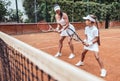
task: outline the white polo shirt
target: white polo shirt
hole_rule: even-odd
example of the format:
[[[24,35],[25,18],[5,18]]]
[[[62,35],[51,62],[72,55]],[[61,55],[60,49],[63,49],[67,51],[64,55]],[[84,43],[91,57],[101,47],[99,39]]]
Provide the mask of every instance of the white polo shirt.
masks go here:
[[[88,43],[92,41],[93,41],[93,40],[97,35],[98,37],[98,30],[96,26],[91,26],[93,27],[86,26],[85,29],[85,35],[87,35],[86,43],[87,41]],[[97,42],[89,46],[88,47],[84,46],[84,49],[92,51],[94,51],[98,52],[99,50],[98,43]]]

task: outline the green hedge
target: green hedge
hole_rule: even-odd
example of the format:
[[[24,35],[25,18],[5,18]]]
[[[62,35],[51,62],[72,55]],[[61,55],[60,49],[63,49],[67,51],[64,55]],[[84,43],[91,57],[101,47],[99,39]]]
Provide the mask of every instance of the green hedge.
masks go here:
[[[87,15],[89,14],[93,14],[97,16],[99,21],[104,21],[106,18],[106,16],[109,16],[109,20],[114,21],[112,20],[116,21],[120,21],[120,3],[118,2],[113,2],[108,5],[104,4],[102,4],[94,2],[89,2],[75,1],[77,2],[69,1],[61,1],[57,0],[53,1],[49,0],[38,0],[37,2],[37,6],[38,14],[37,12],[38,17],[38,21],[45,19],[46,21],[50,22],[54,22],[55,20],[55,13],[53,9],[54,4],[57,3],[59,4],[63,12],[67,13],[70,21],[71,23],[72,21],[75,22],[83,21],[82,17]],[[33,2],[34,4],[33,0],[32,0],[28,0],[24,2],[24,6],[27,14],[29,18],[29,20],[34,21],[34,6]],[[27,2],[29,1],[29,3]]]
[[[93,14],[97,16],[99,21],[104,21],[106,17],[107,13],[108,14],[110,15],[110,19],[112,22],[112,20],[116,21],[120,21],[120,3],[116,2],[114,2],[111,4],[107,5],[93,2],[81,2],[79,1],[74,3],[71,1],[61,1],[61,2],[59,1],[58,3],[61,7],[62,11],[67,13],[69,17],[70,21],[78,22],[79,21],[83,21],[82,17],[87,15],[89,14]],[[54,13],[53,9],[54,8],[50,9],[52,8],[48,9],[51,11],[52,10]],[[54,3],[56,2],[52,2],[52,5],[56,4]],[[51,21],[55,21],[53,20],[52,19],[55,19],[53,18],[52,18],[51,20]],[[52,16],[53,14],[53,13],[51,14]]]

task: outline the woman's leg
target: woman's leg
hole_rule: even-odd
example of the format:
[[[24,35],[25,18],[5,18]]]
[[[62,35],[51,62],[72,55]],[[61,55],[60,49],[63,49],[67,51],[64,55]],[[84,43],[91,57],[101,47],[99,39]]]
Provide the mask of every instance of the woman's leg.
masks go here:
[[[71,59],[75,57],[74,52],[74,48],[72,42],[72,38],[70,36],[68,39],[68,42],[71,52],[70,56],[67,58]]]
[[[63,42],[65,38],[65,36],[61,36],[59,40],[59,46],[57,54],[56,53],[55,57],[58,57],[62,55],[61,52],[63,46]]]
[[[59,46],[58,51],[60,54],[63,46],[63,42],[66,37],[65,36],[61,36],[59,40]]]
[[[74,55],[74,48],[72,42],[72,38],[70,36],[68,39],[68,43],[72,54],[73,53]]]

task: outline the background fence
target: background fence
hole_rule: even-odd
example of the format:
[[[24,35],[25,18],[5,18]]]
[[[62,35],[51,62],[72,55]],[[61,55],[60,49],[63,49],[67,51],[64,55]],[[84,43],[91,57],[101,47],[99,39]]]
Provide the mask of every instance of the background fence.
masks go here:
[[[2,31],[8,34],[21,34],[32,33],[36,33],[41,32],[42,29],[47,29],[49,25],[49,24],[53,27],[55,28],[57,24],[55,23],[39,23],[35,24],[33,23],[31,24],[0,24],[0,31]],[[85,26],[85,24],[81,22],[72,22],[74,23],[70,23],[74,25],[76,29],[83,29]],[[109,28],[110,27],[111,28],[115,27],[120,26],[120,22],[110,22]],[[100,28],[105,28],[105,22],[101,22],[99,23],[98,23]]]

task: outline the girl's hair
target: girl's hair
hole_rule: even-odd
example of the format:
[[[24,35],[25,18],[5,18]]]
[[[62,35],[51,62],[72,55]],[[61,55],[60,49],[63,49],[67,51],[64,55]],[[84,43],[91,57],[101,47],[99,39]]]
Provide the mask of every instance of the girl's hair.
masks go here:
[[[97,17],[93,15],[89,15],[94,19],[95,19],[96,22],[95,22],[98,29],[99,29],[97,19]],[[93,23],[94,23],[94,22],[93,21]]]
[[[60,9],[60,20],[62,18],[63,14],[63,13]],[[55,4],[54,7],[59,6],[58,4]]]
[[[100,34],[98,25],[97,18],[97,17],[93,15],[89,15],[94,19],[95,19],[96,23],[95,21],[98,31],[99,36]],[[98,42],[99,47],[100,45],[100,35],[98,38],[97,44]]]

